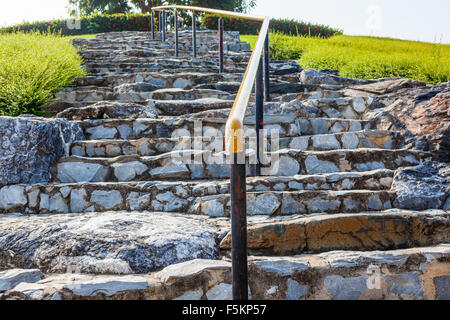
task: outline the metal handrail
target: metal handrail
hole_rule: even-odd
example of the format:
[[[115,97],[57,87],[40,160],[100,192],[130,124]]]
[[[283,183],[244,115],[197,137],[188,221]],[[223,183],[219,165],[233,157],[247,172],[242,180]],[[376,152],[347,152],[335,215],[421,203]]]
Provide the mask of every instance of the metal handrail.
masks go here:
[[[175,5],[152,7],[152,18],[155,11],[163,11],[163,23],[165,23],[165,11],[173,9],[177,18],[177,10],[188,10],[193,12],[193,53],[196,57],[196,27],[195,22],[196,12],[202,12],[262,22],[262,26],[256,43],[225,127],[225,135],[226,151],[231,155],[230,188],[231,198],[232,266],[233,298],[237,300],[248,300],[247,237],[246,184],[245,146],[244,139],[244,123],[254,84],[255,84],[256,104],[257,158],[258,162],[255,168],[255,175],[260,175],[261,170],[260,151],[260,144],[262,140],[263,116],[263,107],[264,95],[266,100],[270,101],[269,82],[269,45],[268,33],[270,21],[269,17],[261,17],[228,11],[206,8]],[[220,65],[219,72],[223,72],[223,20],[219,18],[219,43]],[[178,56],[178,27],[176,23],[176,55]],[[264,65],[265,85],[263,89],[263,53],[264,51]],[[152,19],[152,31],[154,29]],[[162,36],[165,40],[165,32]]]

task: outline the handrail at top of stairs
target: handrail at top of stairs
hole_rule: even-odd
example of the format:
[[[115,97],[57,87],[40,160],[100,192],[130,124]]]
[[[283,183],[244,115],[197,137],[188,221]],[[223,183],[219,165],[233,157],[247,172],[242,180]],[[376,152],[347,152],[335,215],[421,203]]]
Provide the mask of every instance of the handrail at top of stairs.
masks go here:
[[[152,17],[155,11],[162,11],[164,25],[166,18],[165,11],[171,10],[175,11],[177,49],[176,53],[178,57],[178,17],[177,10],[188,10],[193,12],[193,21],[195,21],[195,12],[201,12],[262,22],[262,26],[254,49],[245,72],[237,95],[225,127],[225,138],[226,150],[231,156],[230,177],[231,182],[230,191],[231,195],[232,255],[232,288],[234,300],[248,300],[247,242],[246,177],[244,131],[244,123],[253,88],[255,83],[256,105],[256,121],[257,153],[259,158],[259,149],[263,123],[263,64],[264,66],[265,84],[264,88],[266,100],[270,100],[269,89],[269,41],[268,34],[270,21],[270,17],[261,17],[228,11],[189,6],[172,5],[152,7]],[[219,19],[220,49],[221,61],[223,61],[223,20]],[[194,56],[196,56],[196,26],[193,22],[193,36]],[[261,168],[260,161],[256,166],[255,174],[259,176]],[[165,40],[165,24],[163,30],[163,37]],[[264,64],[262,58],[264,50]],[[152,18],[152,28],[154,33],[153,22]]]

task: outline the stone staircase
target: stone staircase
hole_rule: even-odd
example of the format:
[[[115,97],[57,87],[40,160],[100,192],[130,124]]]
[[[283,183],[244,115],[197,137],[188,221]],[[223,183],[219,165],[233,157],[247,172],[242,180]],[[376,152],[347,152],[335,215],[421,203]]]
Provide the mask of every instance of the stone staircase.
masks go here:
[[[80,47],[89,75],[76,81],[74,86],[56,94],[56,100],[47,110],[59,111],[57,117],[74,121],[83,130],[84,140],[75,141],[52,169],[52,181],[48,183],[4,186],[0,191],[0,268],[0,273],[0,295],[5,299],[223,299],[230,298],[230,213],[229,172],[225,154],[208,151],[214,142],[223,142],[225,124],[250,55],[248,45],[240,43],[237,33],[226,33],[225,74],[218,74],[216,32],[200,31],[199,35],[199,58],[191,58],[190,33],[180,33],[181,58],[175,58],[172,34],[166,43],[150,40],[148,33],[130,32],[102,34],[92,39],[78,39],[73,43]],[[272,61],[272,102],[265,102],[265,129],[279,131],[280,150],[267,153],[277,162],[269,177],[252,177],[248,166],[247,191],[250,293],[256,299],[436,299],[449,297],[450,251],[450,218],[444,210],[412,211],[395,209],[396,192],[391,187],[397,169],[417,165],[433,154],[403,148],[403,136],[397,131],[378,130],[375,122],[365,116],[374,97],[346,95],[346,89],[352,85],[304,82],[300,73],[289,61]],[[249,105],[245,134],[250,137],[255,130],[255,108],[253,100]],[[187,164],[175,159],[182,159],[200,160]],[[2,281],[10,284],[2,290]]]

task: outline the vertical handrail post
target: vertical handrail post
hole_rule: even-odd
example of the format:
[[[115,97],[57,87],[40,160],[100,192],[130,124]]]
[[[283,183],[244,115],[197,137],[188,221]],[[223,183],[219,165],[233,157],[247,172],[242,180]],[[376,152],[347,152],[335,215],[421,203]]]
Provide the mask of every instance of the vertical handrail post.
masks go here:
[[[155,30],[154,15],[154,11],[152,11],[151,14],[151,28],[152,36],[152,40],[155,40]]]
[[[197,45],[196,28],[196,15],[195,11],[193,11],[192,16],[192,29],[193,53],[194,58],[198,57],[197,56]]]
[[[160,39],[162,42],[162,12],[160,11],[158,15],[158,30],[160,35]]]
[[[219,72],[222,73],[224,72],[224,27],[224,20],[221,18],[218,19],[219,37]]]
[[[162,14],[163,15],[162,20],[162,41],[165,42],[166,42],[166,28],[167,26],[166,13],[164,10]]]
[[[271,101],[270,94],[270,62],[269,41],[269,34],[267,34],[266,39],[264,45],[264,71],[265,79],[264,84],[265,90],[265,99],[268,103],[269,102]]]
[[[241,153],[235,153],[231,155],[233,157],[231,167],[231,207],[232,251],[232,292],[234,300],[248,300],[248,276],[247,253],[247,224],[246,201],[246,175],[245,156]]]
[[[264,88],[263,77],[263,59],[261,58],[258,68],[256,78],[255,84],[256,110],[256,153],[257,161],[254,174],[256,176],[261,176],[261,171],[262,161],[263,153],[262,155],[263,147],[262,149],[263,139],[264,115],[264,96],[263,92]]]
[[[174,23],[175,25],[175,33],[176,51],[176,57],[179,57],[179,35],[178,18],[178,12],[176,9],[174,13],[175,19]]]

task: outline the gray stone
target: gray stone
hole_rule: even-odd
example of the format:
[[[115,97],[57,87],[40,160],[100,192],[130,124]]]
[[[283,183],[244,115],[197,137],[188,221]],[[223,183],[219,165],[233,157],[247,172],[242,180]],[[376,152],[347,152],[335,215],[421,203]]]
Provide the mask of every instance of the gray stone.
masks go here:
[[[308,150],[309,140],[309,138],[307,137],[294,137],[291,142],[290,144],[290,148],[304,151],[304,150]]]
[[[57,165],[57,176],[59,181],[63,183],[95,182],[104,182],[108,174],[108,168],[96,163],[76,162],[64,162]]]
[[[189,170],[185,164],[181,162],[171,161],[162,167],[159,167],[151,170],[150,173],[151,176],[166,178],[171,177],[181,177],[184,175],[189,173]]]
[[[207,299],[210,300],[233,300],[232,291],[232,285],[230,284],[222,283],[220,284],[215,286],[206,292]]]
[[[312,137],[313,143],[313,147],[318,150],[334,150],[339,149],[341,148],[340,144],[334,135],[317,135]]]
[[[353,100],[353,108],[356,112],[361,113],[362,113],[366,110],[366,106],[364,98],[360,97],[354,97]]]
[[[92,140],[105,139],[110,139],[114,138],[117,133],[117,132],[116,128],[112,128],[101,126],[97,126],[99,127],[95,127],[89,128],[85,131],[90,134],[90,139]]]
[[[264,271],[269,273],[273,273],[277,274],[281,276],[286,276],[293,275],[295,272],[307,270],[309,267],[308,263],[299,259],[287,257],[285,258],[267,258],[270,260],[256,261],[255,260],[254,264],[260,267]]]
[[[225,216],[225,214],[224,205],[218,200],[211,200],[209,201],[205,201],[202,205],[202,214],[204,214],[213,217],[221,217]]]
[[[359,139],[357,135],[351,132],[347,132],[342,135],[342,140],[343,148],[346,149],[355,149],[358,147],[359,143]]]
[[[426,162],[416,167],[404,168],[396,172],[392,186],[392,189],[396,191],[397,196],[394,202],[395,207],[403,209],[422,210],[444,208],[445,202],[449,195],[448,185],[450,184],[450,164],[446,163]]]
[[[129,203],[130,210],[134,211],[137,210],[143,210],[149,207],[149,205],[151,201],[151,195],[149,194],[142,194],[135,192],[131,192],[127,198],[127,199]]]
[[[114,173],[116,177],[119,181],[130,181],[137,177],[138,176],[144,173],[148,168],[146,165],[138,161],[132,161],[134,162],[122,163],[115,163],[111,166],[114,168]]]
[[[226,261],[220,260],[195,259],[190,261],[174,264],[167,267],[161,271],[156,274],[155,276],[165,283],[171,283],[176,280],[181,279],[185,280],[201,273],[205,271],[224,270],[231,270],[231,263]]]
[[[190,291],[183,294],[183,295],[176,298],[173,300],[199,300],[201,299],[203,295],[203,291],[199,290],[200,291]]]
[[[307,206],[308,206],[309,212],[313,213],[330,212],[337,212],[341,204],[339,200],[332,200],[316,199],[312,199],[314,200],[305,201]]]
[[[439,300],[450,300],[450,276],[446,275],[444,276],[439,276],[434,278],[433,281],[435,287],[436,295],[436,299]]]
[[[281,176],[293,176],[299,173],[300,171],[300,165],[296,160],[291,158],[292,157],[285,156],[281,156],[278,160],[278,170],[276,174],[280,175]],[[276,164],[274,168],[276,169]]]
[[[362,294],[367,290],[367,284],[368,276],[364,275],[356,277],[345,278],[341,276],[337,275],[332,275],[324,278],[324,285],[326,289],[332,296],[334,300],[359,300]]]
[[[310,287],[307,285],[302,285],[297,282],[297,281],[290,279],[289,279],[287,283],[288,288],[286,292],[286,299],[289,300],[297,300],[302,297],[306,295],[309,291]]]
[[[340,171],[338,167],[333,163],[326,161],[322,161],[318,159],[316,155],[309,155],[305,161],[306,169],[307,172],[311,174],[318,174],[329,173],[338,172]]]
[[[90,201],[101,206],[106,209],[111,209],[118,205],[122,203],[123,199],[119,191],[114,190],[114,191],[95,190],[92,194],[91,197]]]
[[[119,276],[97,277],[93,279],[81,280],[76,280],[69,284],[64,285],[64,288],[70,290],[74,295],[82,297],[90,297],[95,296],[98,294],[103,294],[106,296],[111,296],[120,292],[138,290],[146,290],[148,285],[146,278],[141,276],[128,275],[126,276]]]
[[[119,131],[121,139],[126,140],[128,139],[132,132],[132,130],[130,126],[126,125],[121,125],[116,128],[119,130]]]
[[[310,119],[310,121],[312,128],[313,134],[327,134],[328,132],[328,122],[324,119],[316,119],[312,118],[314,119]]]
[[[21,283],[33,283],[38,281],[42,279],[43,275],[41,271],[34,269],[24,270],[26,269],[10,269],[12,270],[0,271],[0,292],[4,292],[9,290]]]
[[[57,193],[50,198],[48,203],[49,203],[48,209],[50,212],[67,213],[68,213],[68,209],[67,205],[64,200],[61,194]]]
[[[113,212],[105,212],[97,214],[36,216],[0,218],[0,254],[12,257],[7,260],[0,260],[0,268],[35,266],[45,273],[66,273],[68,264],[83,273],[134,273],[145,274],[178,263],[198,258],[215,259],[217,254],[215,239],[215,228],[199,218],[178,216],[165,213]]]
[[[306,212],[305,206],[292,198],[292,196],[288,194],[283,194],[283,198],[281,210],[281,214],[284,215],[301,214]]]
[[[366,204],[367,209],[376,210],[381,210],[383,209],[383,205],[381,201],[378,196],[374,194],[375,195],[371,195],[367,201]]]
[[[23,205],[27,204],[27,198],[25,195],[25,191],[23,186],[11,185],[13,186],[6,186],[0,189],[0,209],[9,209]]]
[[[84,139],[83,131],[80,126],[76,123],[61,119],[54,119],[52,120],[35,117],[23,116],[15,118],[5,117],[0,117],[0,137],[2,137],[0,144],[0,185],[45,183],[50,181],[51,177],[51,169],[56,161],[63,156],[69,156],[70,145],[75,141]]]
[[[73,189],[71,192],[70,202],[71,208],[71,212],[74,213],[80,213],[84,211],[84,209],[90,204],[86,201],[86,197],[87,195],[85,189]]]
[[[419,297],[419,298],[423,297],[424,292],[421,283],[420,277],[418,272],[405,272],[398,275],[386,276],[387,288],[387,292],[391,294],[401,295],[400,296],[404,295],[412,297]]]
[[[281,205],[278,199],[275,195],[267,194],[256,195],[254,194],[247,194],[247,211],[249,215],[272,215]]]
[[[175,196],[172,192],[168,191],[169,192],[162,193],[157,195],[156,197],[157,201],[152,202],[152,204],[155,210],[158,210],[172,212],[176,211],[189,203],[185,200]]]

